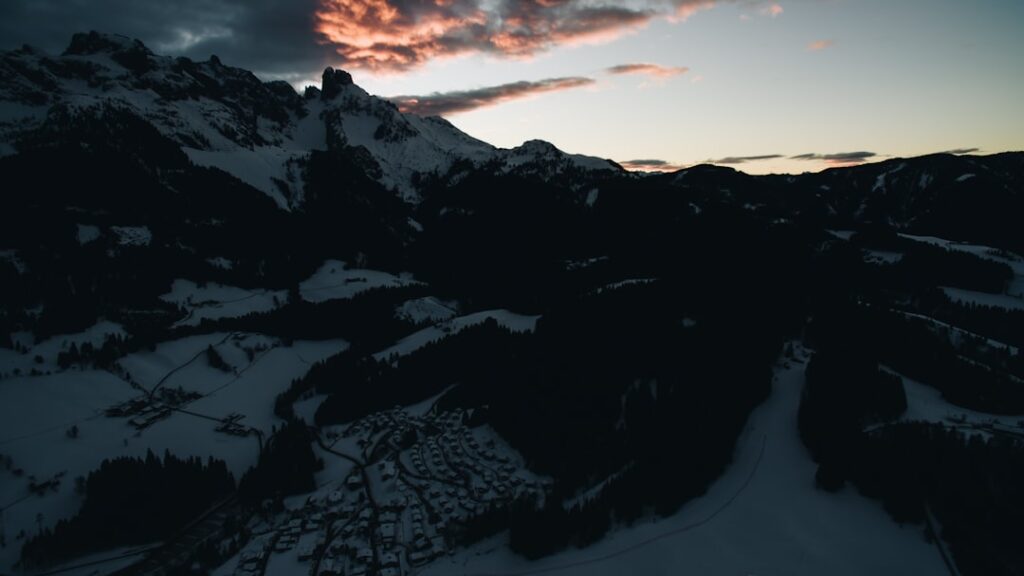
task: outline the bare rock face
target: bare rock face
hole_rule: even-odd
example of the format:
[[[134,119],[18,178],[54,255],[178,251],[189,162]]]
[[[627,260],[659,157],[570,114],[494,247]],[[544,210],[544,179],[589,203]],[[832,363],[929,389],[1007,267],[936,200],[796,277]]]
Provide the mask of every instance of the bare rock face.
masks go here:
[[[342,70],[336,70],[331,67],[327,67],[324,72],[322,78],[321,98],[324,100],[331,100],[341,93],[344,87],[354,84],[352,77],[349,73]]]
[[[104,34],[94,31],[74,34],[70,43],[64,53],[66,55],[88,55],[102,53],[109,54],[112,59],[131,71],[138,73],[144,73],[152,68],[152,59],[154,55],[141,41],[123,36],[112,34]]]

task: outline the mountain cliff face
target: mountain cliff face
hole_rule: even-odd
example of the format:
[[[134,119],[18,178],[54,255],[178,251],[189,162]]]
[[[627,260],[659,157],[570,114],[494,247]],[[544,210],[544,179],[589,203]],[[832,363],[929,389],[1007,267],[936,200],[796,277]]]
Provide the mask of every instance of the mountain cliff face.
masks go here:
[[[53,117],[97,115],[101,109],[114,107],[140,117],[178,145],[195,164],[220,168],[269,195],[282,209],[302,206],[305,188],[300,175],[311,151],[350,148],[376,180],[411,203],[421,200],[416,183],[422,175],[443,176],[459,161],[476,167],[491,162],[503,170],[553,174],[567,170],[622,172],[616,165],[599,159],[565,154],[550,145],[530,143],[516,149],[502,150],[466,135],[441,118],[402,114],[391,102],[372,96],[357,86],[346,71],[326,69],[320,90],[310,89],[301,97],[285,82],[262,82],[248,71],[223,65],[215,56],[204,62],[155,55],[138,40],[95,32],[75,35],[65,52],[56,58],[27,47],[0,55],[0,96],[6,104],[0,112],[0,153],[10,154]]]

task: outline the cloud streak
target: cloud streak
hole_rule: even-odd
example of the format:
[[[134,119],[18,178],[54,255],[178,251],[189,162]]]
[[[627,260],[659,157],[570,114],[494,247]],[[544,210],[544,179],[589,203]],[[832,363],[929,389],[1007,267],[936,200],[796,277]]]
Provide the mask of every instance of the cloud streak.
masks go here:
[[[628,170],[633,171],[662,172],[673,172],[684,168],[684,166],[671,163],[667,161],[659,159],[635,159],[619,162],[619,164]]]
[[[595,80],[584,77],[564,77],[533,81],[523,81],[469,90],[448,92],[419,96],[397,96],[389,99],[397,105],[401,111],[426,116],[445,116],[472,111],[481,108],[545,93],[574,89],[594,84]]]
[[[655,64],[645,63],[631,63],[618,65],[607,68],[604,72],[614,75],[644,75],[663,79],[678,76],[689,72],[689,67],[668,67]]]
[[[709,160],[706,162],[713,164],[722,164],[731,165],[782,158],[785,156],[778,154],[769,154],[767,155],[743,156],[732,156],[719,159]]]
[[[837,165],[846,165],[863,163],[878,156],[876,153],[865,151],[855,151],[853,152],[844,152],[827,154],[808,153],[789,157],[794,160],[813,161],[823,161],[830,164]]]
[[[939,153],[943,154],[962,155],[972,154],[980,151],[980,148],[958,148],[941,152]]]

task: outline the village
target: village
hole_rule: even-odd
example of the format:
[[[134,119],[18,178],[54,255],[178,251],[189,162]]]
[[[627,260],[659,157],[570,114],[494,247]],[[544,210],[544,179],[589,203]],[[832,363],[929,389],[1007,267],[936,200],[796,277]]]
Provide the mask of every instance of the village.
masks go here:
[[[521,458],[486,426],[471,428],[465,424],[468,416],[462,409],[416,416],[397,408],[368,416],[340,430],[328,430],[320,445],[327,454],[352,462],[351,473],[332,482],[308,497],[302,505],[260,521],[252,528],[253,537],[240,555],[234,574],[244,576],[296,571],[314,576],[401,576],[415,573],[416,569],[443,555],[452,554],[472,519],[507,506],[516,498],[540,501],[550,481],[527,472]]]

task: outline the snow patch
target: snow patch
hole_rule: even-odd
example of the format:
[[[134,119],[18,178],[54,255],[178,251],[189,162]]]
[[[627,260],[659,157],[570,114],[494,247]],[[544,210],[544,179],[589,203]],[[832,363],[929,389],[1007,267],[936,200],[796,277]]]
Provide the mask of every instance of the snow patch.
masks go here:
[[[1009,310],[1024,310],[1024,299],[1018,297],[1002,294],[994,294],[968,290],[952,287],[941,287],[942,291],[952,300],[956,302],[1008,309]]]
[[[395,355],[402,356],[410,354],[431,343],[452,335],[456,334],[466,328],[484,323],[489,319],[493,319],[500,325],[513,332],[533,332],[540,317],[517,314],[504,309],[497,309],[478,312],[460,317],[453,318],[421,330],[403,338],[394,345],[373,355],[376,360],[385,360]]]
[[[101,236],[100,228],[96,226],[83,224],[77,224],[77,240],[80,245],[84,245],[96,240]]]
[[[215,320],[223,318],[232,318],[244,316],[251,313],[266,312],[277,308],[287,300],[287,292],[283,290],[276,291],[264,290],[250,290],[213,283],[205,283],[201,285],[187,279],[176,279],[172,284],[170,291],[159,298],[164,301],[185,309],[189,314],[175,325],[197,326],[205,319]]]
[[[362,292],[371,289],[385,287],[394,288],[419,284],[415,280],[398,277],[386,272],[363,269],[349,269],[344,261],[327,260],[315,274],[300,284],[300,294],[306,301],[316,303],[337,299],[349,299]]]
[[[288,162],[304,155],[278,147],[264,146],[251,149],[239,148],[227,151],[200,150],[187,147],[182,148],[194,165],[221,169],[269,196],[281,209],[288,210],[292,206],[278,182],[286,186],[293,179],[288,173]]]
[[[148,246],[152,240],[152,233],[148,227],[144,226],[112,226],[111,229],[118,237],[118,243],[122,246],[130,246],[139,247]]]
[[[415,299],[407,300],[396,309],[395,316],[415,324],[420,324],[428,322],[439,322],[451,319],[457,314],[454,305],[444,303],[433,297],[426,297]]]

